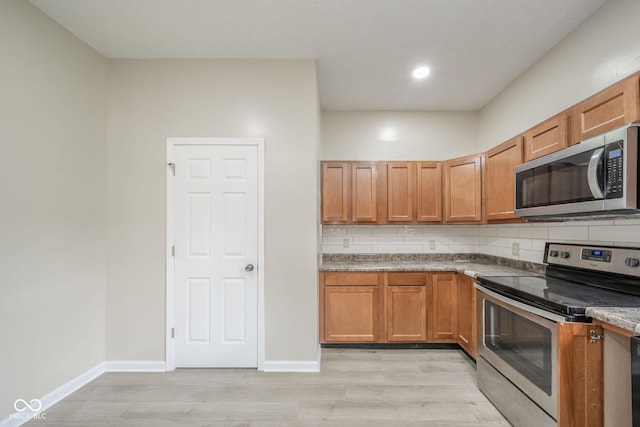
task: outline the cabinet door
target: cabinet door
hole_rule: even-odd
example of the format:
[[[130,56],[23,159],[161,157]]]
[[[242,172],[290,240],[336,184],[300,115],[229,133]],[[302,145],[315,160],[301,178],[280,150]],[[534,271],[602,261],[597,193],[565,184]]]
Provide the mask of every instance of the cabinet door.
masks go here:
[[[639,87],[639,74],[637,73],[632,76],[613,85],[573,107],[572,112],[572,122],[573,126],[572,143],[577,143],[583,140],[614,128],[640,119],[640,113],[639,100],[640,96]]]
[[[478,222],[482,221],[482,169],[483,155],[479,154],[450,160],[445,163],[445,216],[446,222]]]
[[[522,136],[518,136],[488,151],[486,155],[485,188],[485,218],[489,221],[519,218],[514,215],[514,186],[515,166],[523,162]]]
[[[440,162],[420,162],[416,164],[416,181],[417,185],[416,196],[416,218],[418,222],[442,222],[442,168]]]
[[[386,311],[386,341],[391,342],[425,342],[427,338],[426,281],[427,273],[413,272],[388,272],[387,277],[386,297],[385,301]]]
[[[387,202],[388,213],[387,220],[390,222],[410,222],[415,219],[414,208],[414,197],[415,181],[416,177],[414,172],[415,164],[408,162],[389,162],[387,165],[387,189],[388,193]]]
[[[324,324],[325,332],[324,337],[326,342],[377,342],[379,338],[378,316],[379,306],[378,302],[380,290],[376,287],[326,287],[324,296],[325,300],[325,309]]]
[[[375,162],[359,162],[352,164],[351,172],[352,186],[352,222],[357,223],[361,222],[370,223],[375,223],[377,220],[377,170]]]
[[[590,335],[592,330],[598,334],[602,334],[602,327],[593,324],[581,323],[558,323],[558,370],[558,427],[598,427],[603,425],[603,341],[592,341]]]
[[[388,342],[425,342],[427,337],[426,302],[426,286],[388,286],[386,292],[386,301],[387,319],[386,326]]]
[[[458,342],[474,359],[477,357],[476,338],[476,325],[475,321],[476,315],[475,300],[475,290],[473,286],[473,280],[469,277],[460,274],[457,278],[458,294],[457,293],[458,333]]]
[[[435,341],[457,342],[458,333],[457,316],[457,290],[456,275],[453,273],[446,273],[442,274],[433,274],[432,277],[431,294],[432,294],[429,310],[432,316],[431,325],[431,338]]]
[[[364,273],[348,272],[320,273],[320,342],[334,343],[347,342],[378,342],[381,338],[381,319],[380,312],[382,308],[381,279],[381,273],[370,272]]]
[[[568,146],[568,128],[567,126],[568,118],[567,114],[560,114],[523,133],[524,141],[524,149],[525,151],[524,160],[528,161],[546,155]]]
[[[348,222],[348,213],[349,179],[350,169],[348,163],[322,162],[322,223],[344,223]]]

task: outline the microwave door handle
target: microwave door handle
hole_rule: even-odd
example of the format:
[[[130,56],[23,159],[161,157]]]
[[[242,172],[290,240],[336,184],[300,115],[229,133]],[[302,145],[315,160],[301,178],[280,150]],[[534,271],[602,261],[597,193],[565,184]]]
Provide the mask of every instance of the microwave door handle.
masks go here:
[[[599,148],[593,152],[588,165],[587,175],[588,179],[588,184],[592,194],[595,199],[603,199],[604,197],[603,193],[597,178],[597,170],[598,164],[604,153],[604,148]]]

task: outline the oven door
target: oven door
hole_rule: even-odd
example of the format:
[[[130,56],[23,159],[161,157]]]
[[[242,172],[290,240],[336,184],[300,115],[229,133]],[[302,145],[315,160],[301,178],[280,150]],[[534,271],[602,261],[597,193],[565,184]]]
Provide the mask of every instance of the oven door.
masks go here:
[[[557,322],[564,321],[564,317],[514,301],[476,284],[479,322],[478,340],[479,344],[479,355],[510,381],[553,418],[557,420]]]

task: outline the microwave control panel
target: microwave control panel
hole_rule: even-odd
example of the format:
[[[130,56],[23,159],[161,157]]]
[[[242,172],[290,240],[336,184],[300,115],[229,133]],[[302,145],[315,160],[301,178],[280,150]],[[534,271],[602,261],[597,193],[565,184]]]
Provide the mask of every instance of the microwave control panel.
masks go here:
[[[609,199],[619,198],[623,197],[624,189],[624,155],[623,148],[621,143],[611,143],[606,146],[605,156],[604,163],[605,161],[606,181],[606,198]]]

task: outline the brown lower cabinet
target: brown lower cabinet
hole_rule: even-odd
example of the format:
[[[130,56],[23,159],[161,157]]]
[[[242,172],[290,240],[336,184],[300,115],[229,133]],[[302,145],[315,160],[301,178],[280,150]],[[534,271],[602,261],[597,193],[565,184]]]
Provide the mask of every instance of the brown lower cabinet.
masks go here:
[[[402,342],[423,343],[427,342],[440,343],[460,343],[458,331],[459,317],[458,302],[460,298],[458,279],[461,275],[451,272],[436,273],[418,272],[321,272],[319,293],[320,305],[320,343],[387,343]],[[471,356],[475,356],[475,349],[465,343],[476,341],[470,337],[464,336],[463,346]],[[462,303],[469,307],[473,307],[473,302],[466,300]],[[476,319],[467,315],[466,319]]]
[[[558,427],[599,427],[604,425],[603,397],[604,381],[603,358],[603,341],[591,339],[592,332],[600,336],[603,332],[602,327],[589,323],[558,323]]]
[[[385,311],[386,321],[385,326],[387,342],[425,342],[427,338],[427,302],[426,298],[427,280],[427,273],[400,272],[396,273],[391,272],[387,274],[385,302],[386,307]]]
[[[380,311],[383,306],[382,278],[384,273],[373,272],[359,273],[320,273],[320,342],[347,343],[375,343],[381,341],[381,322]]]
[[[458,339],[457,290],[456,273],[433,273],[430,280],[431,286],[431,295],[429,307],[431,316],[430,341],[433,342],[456,343]]]
[[[477,333],[476,312],[476,291],[473,285],[474,281],[472,278],[464,275],[458,275],[457,280],[457,296],[458,336],[458,344],[470,355],[475,359],[477,356],[477,341],[476,337]]]

